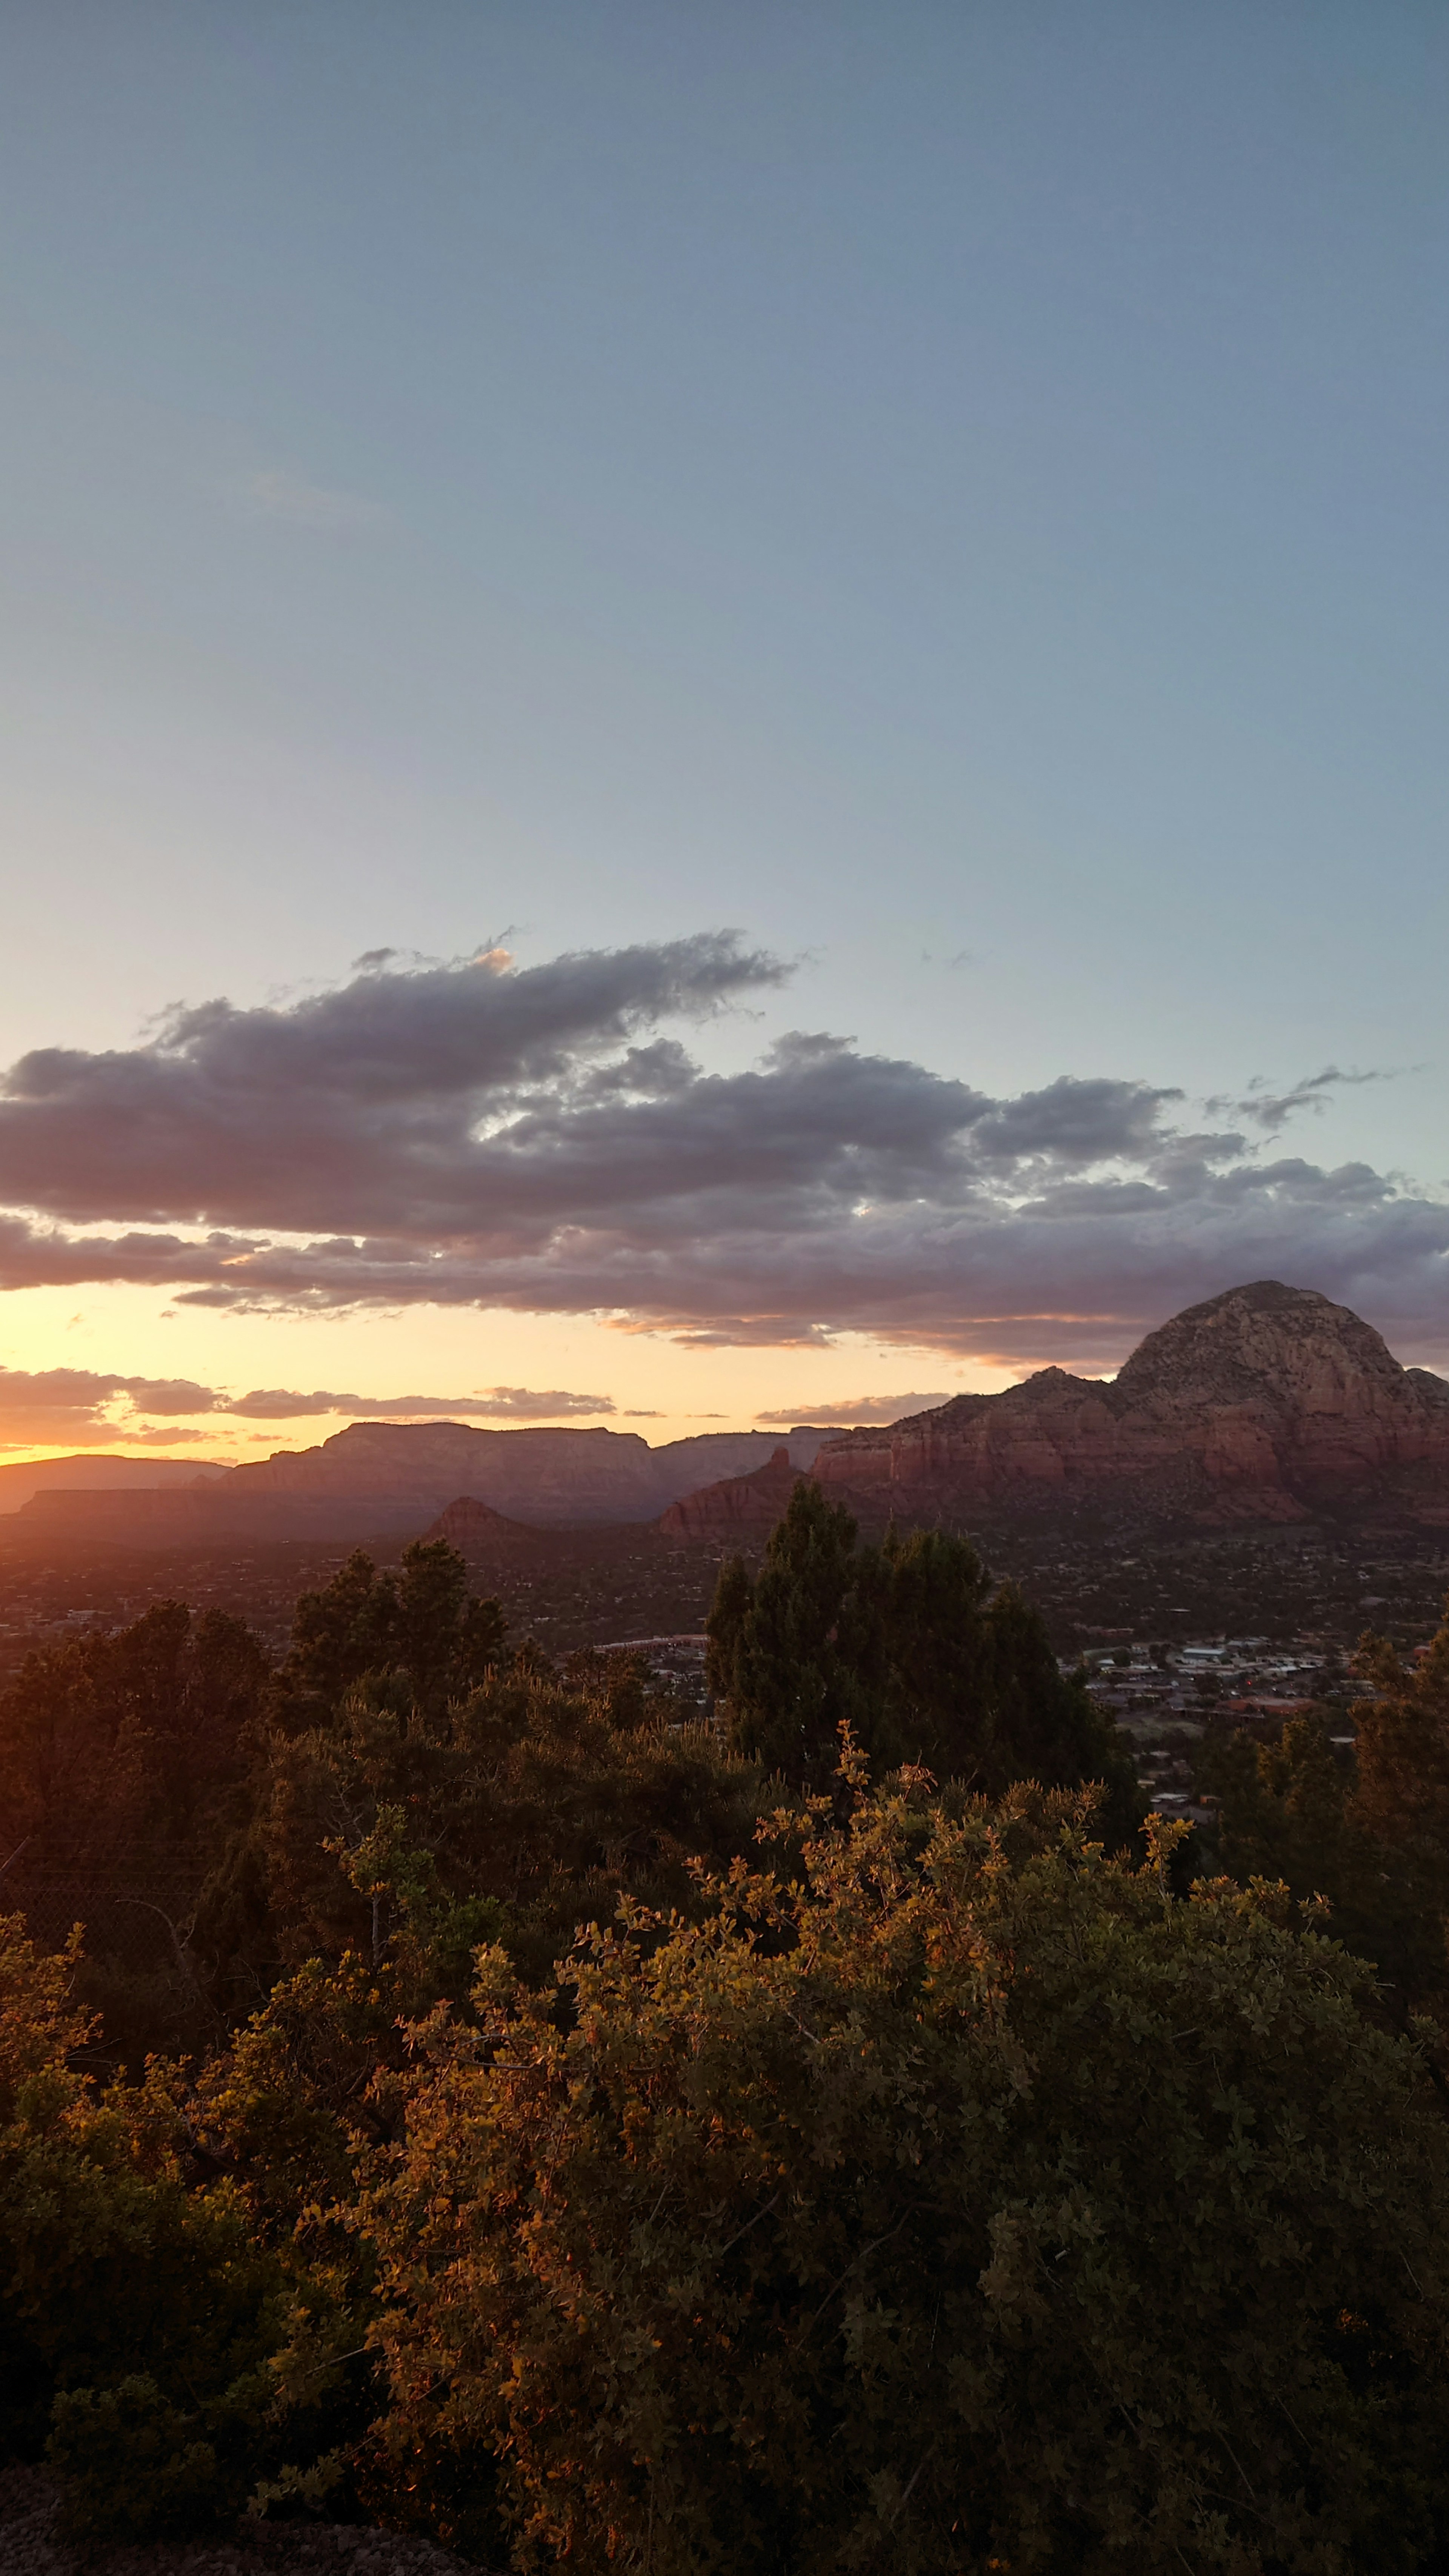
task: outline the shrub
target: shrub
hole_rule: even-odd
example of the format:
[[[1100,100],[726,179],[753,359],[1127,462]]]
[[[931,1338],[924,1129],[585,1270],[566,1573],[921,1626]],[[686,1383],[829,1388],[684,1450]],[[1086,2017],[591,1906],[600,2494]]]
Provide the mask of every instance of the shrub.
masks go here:
[[[1155,1825],[1145,1867],[1109,1860],[1088,1837],[1088,1801],[1023,1789],[953,1820],[912,1791],[868,1798],[857,1781],[847,1824],[818,1800],[793,1882],[735,1865],[696,1924],[631,1914],[576,1955],[571,2015],[514,1982],[500,1953],[482,1958],[476,2034],[441,2009],[414,2034],[421,2061],[405,2144],[374,2155],[360,2218],[378,2253],[391,2407],[384,2433],[400,2483],[435,2480],[443,2535],[465,2533],[469,2462],[481,2511],[495,2471],[521,2565],[645,2565],[657,2576],[822,2576],[839,2568],[1220,2571],[1322,2576],[1424,2567],[1445,2529],[1447,2137],[1415,2045],[1367,2026],[1356,2006],[1357,1967],[1320,1934],[1290,1929],[1281,1897],[1220,1882],[1175,1902],[1167,1884],[1172,1828]]]
[[[739,1750],[795,1782],[824,1786],[834,1769],[839,1727],[847,1723],[879,1773],[906,1762],[961,1780],[979,1794],[997,1795],[1020,1777],[1067,1786],[1094,1778],[1106,1786],[1103,1825],[1117,1841],[1133,1832],[1142,1812],[1130,1756],[1079,1680],[1061,1675],[1042,1620],[1010,1583],[996,1587],[966,1539],[936,1529],[888,1535],[882,1547],[858,1547],[855,1520],[803,1478],[767,1545],[760,1573],[753,1583],[740,1558],[725,1563],[710,1616],[709,1679],[728,1709],[733,1739]]]
[[[36,1953],[16,1918],[0,1921],[0,2343],[7,2359],[0,2383],[0,2449],[48,2458],[64,2479],[72,2527],[114,2539],[136,2538],[237,2512],[261,2474],[316,2457],[336,2427],[339,2388],[325,2295],[255,2241],[242,2200],[229,2183],[188,2189],[185,2132],[174,2080],[155,2067],[141,2088],[113,2087],[97,2099],[67,2061],[90,2033],[69,1997],[77,1947],[55,1958]],[[286,2397],[287,2353],[300,2337],[323,2355],[310,2383]]]

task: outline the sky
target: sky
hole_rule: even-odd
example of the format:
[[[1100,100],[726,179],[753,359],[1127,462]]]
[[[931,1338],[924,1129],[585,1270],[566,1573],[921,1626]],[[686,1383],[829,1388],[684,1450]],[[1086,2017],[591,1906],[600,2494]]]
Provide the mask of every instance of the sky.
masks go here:
[[[359,1413],[603,1422],[655,1439],[754,1422],[881,1418],[1051,1362],[1108,1374],[1151,1324],[1240,1280],[1277,1276],[1353,1304],[1404,1359],[1449,1369],[1449,1139],[1445,1095],[1449,16],[1437,5],[1354,5],[661,5],[56,0],[0,14],[0,397],[0,1446],[15,1456],[94,1446],[224,1458],[310,1443]]]

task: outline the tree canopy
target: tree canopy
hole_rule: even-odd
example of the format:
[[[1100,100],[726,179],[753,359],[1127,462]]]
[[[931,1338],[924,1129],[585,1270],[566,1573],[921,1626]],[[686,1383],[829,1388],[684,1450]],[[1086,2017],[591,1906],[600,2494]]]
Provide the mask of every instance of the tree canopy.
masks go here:
[[[0,2445],[58,2470],[74,2527],[113,2539],[319,2507],[429,2531],[498,2565],[726,2575],[1024,2576],[1431,2576],[1449,2562],[1449,2190],[1443,1935],[1449,1868],[1449,1630],[1410,1664],[1365,1641],[1356,1756],[1314,1719],[1222,1749],[1221,1876],[1189,1884],[1179,1826],[1133,1827],[1117,1744],[1021,1599],[942,1532],[862,1548],[850,1519],[802,1487],[757,1576],[726,1566],[710,1627],[717,1724],[625,1657],[514,1652],[449,1550],[413,1549],[393,1575],[356,1556],[300,1606],[290,1653],[275,1670],[243,1630],[172,1606],[31,1661],[0,1707],[0,1764],[20,1811],[58,1832],[70,1797],[77,1886],[102,1888],[116,1861],[105,1780],[134,1835],[193,1866],[196,1901],[170,1928],[187,2006],[182,2039],[145,2059],[145,1980],[119,2015],[78,1935],[56,1952],[0,1922]]]
[[[1024,1790],[953,1819],[911,1794],[864,1793],[845,1824],[816,1801],[796,1872],[737,1867],[713,1884],[705,1919],[660,1926],[637,1914],[593,1935],[572,1963],[568,2019],[486,1953],[474,2002],[482,2029],[436,2014],[421,2028],[406,2142],[372,2158],[358,2222],[375,2242],[392,2405],[383,2433],[404,2479],[480,2454],[496,2457],[501,2507],[531,2562],[736,2576],[883,2564],[902,2571],[1180,2569],[1328,2576],[1423,2565],[1445,2532],[1449,2259],[1436,2215],[1449,2179],[1449,2137],[1418,2049],[1369,2027],[1356,2007],[1357,1967],[1318,1932],[1291,1928],[1276,1897],[1223,1883],[1172,1897],[1163,1827],[1140,1868],[1107,1859],[1089,1837],[1088,1801]]]
[[[1237,1878],[1280,1877],[1296,1898],[1326,1897],[1338,1937],[1377,1968],[1377,2008],[1402,2025],[1415,2010],[1429,2010],[1449,2022],[1449,1969],[1444,1925],[1449,1910],[1449,1622],[1448,1618],[1427,1651],[1404,1664],[1385,1639],[1365,1636],[1355,1661],[1366,1691],[1351,1711],[1356,1735],[1351,1747],[1334,1747],[1322,1712],[1290,1718],[1277,1738],[1260,1744],[1241,1732],[1210,1748],[1205,1769],[1221,1800],[1218,1856]]]
[[[709,1679],[727,1711],[732,1738],[740,1750],[796,1784],[820,1786],[833,1772],[843,1723],[880,1771],[910,1762],[994,1796],[1021,1777],[1056,1786],[1100,1779],[1108,1791],[1104,1828],[1120,1839],[1141,1814],[1130,1757],[1077,1678],[1062,1676],[1041,1619],[1012,1584],[995,1585],[967,1540],[941,1530],[889,1533],[881,1547],[859,1545],[856,1521],[809,1480],[801,1479],[768,1543],[756,1580],[737,1556],[723,1567],[709,1621]]]

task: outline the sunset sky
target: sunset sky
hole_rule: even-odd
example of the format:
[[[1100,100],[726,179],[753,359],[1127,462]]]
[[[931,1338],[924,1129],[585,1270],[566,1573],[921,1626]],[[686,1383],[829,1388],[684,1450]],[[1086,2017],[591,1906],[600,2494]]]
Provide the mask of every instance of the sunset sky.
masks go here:
[[[1343,1298],[1410,1360],[1449,1370],[1448,732],[1449,14],[1431,5],[666,5],[51,0],[0,22],[0,810],[6,889],[0,1014],[0,1449],[250,1457],[319,1439],[359,1412],[609,1423],[647,1435],[895,1413],[1053,1361],[1102,1373],[1176,1307],[1265,1274]]]

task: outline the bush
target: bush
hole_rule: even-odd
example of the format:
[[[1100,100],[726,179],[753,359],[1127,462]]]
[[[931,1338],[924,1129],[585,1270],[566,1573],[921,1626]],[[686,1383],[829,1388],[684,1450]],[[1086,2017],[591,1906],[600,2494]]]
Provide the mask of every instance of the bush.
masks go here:
[[[709,1621],[711,1685],[726,1705],[737,1749],[794,1782],[824,1787],[835,1768],[839,1727],[847,1723],[879,1774],[903,1763],[925,1765],[939,1778],[956,1777],[979,1794],[997,1795],[1021,1777],[1062,1785],[1100,1779],[1107,1791],[1102,1824],[1115,1841],[1132,1834],[1143,1813],[1130,1754],[1078,1679],[1061,1675],[1041,1617],[1010,1583],[996,1587],[967,1540],[936,1529],[889,1535],[881,1547],[858,1547],[855,1520],[803,1478],[769,1541],[755,1582],[737,1557],[723,1567]]]
[[[1401,2028],[1417,2010],[1449,2025],[1449,1969],[1445,1938],[1449,1882],[1449,1626],[1447,1619],[1425,1653],[1405,1668],[1385,1638],[1363,1638],[1355,1666],[1369,1693],[1355,1705],[1356,1743],[1347,1760],[1338,1759],[1325,1711],[1288,1720],[1275,1741],[1259,1744],[1241,1732],[1210,1746],[1205,1775],[1222,1800],[1217,1846],[1221,1862],[1242,1882],[1259,1873],[1283,1880],[1296,1898],[1325,1897],[1331,1902],[1333,1927],[1345,1944],[1379,1970],[1373,2008]]]
[[[173,2084],[156,2068],[142,2088],[113,2087],[97,2099],[67,2062],[90,2034],[68,1991],[77,1954],[37,1955],[14,1918],[0,1921],[0,2341],[7,2359],[0,2385],[0,2449],[48,2458],[64,2479],[72,2528],[113,2539],[139,2538],[237,2513],[260,2476],[315,2457],[336,2430],[339,2376],[331,2361],[326,2297],[255,2240],[242,2201],[230,2183],[188,2189],[185,2130]],[[287,2352],[300,2338],[323,2353],[322,2367],[287,2400]]]
[[[867,1797],[839,1827],[819,1799],[794,1882],[737,1867],[713,1885],[704,1922],[628,1920],[581,1949],[568,2020],[484,1956],[478,2036],[440,2009],[413,2037],[423,2059],[404,2145],[375,2154],[359,2219],[377,2248],[392,2404],[384,2433],[400,2483],[437,2480],[439,2527],[461,2536],[470,2461],[481,2511],[495,2472],[523,2565],[642,2563],[659,2576],[849,2569],[1219,2570],[1321,2576],[1424,2567],[1444,2534],[1449,2263],[1441,2233],[1449,2144],[1416,2046],[1368,2027],[1356,2007],[1357,1967],[1319,1933],[1290,1930],[1274,1893],[1218,1884],[1172,1899],[1165,1826],[1140,1870],[1102,1856],[1082,1801],[1026,1789],[953,1820],[913,1792]]]

